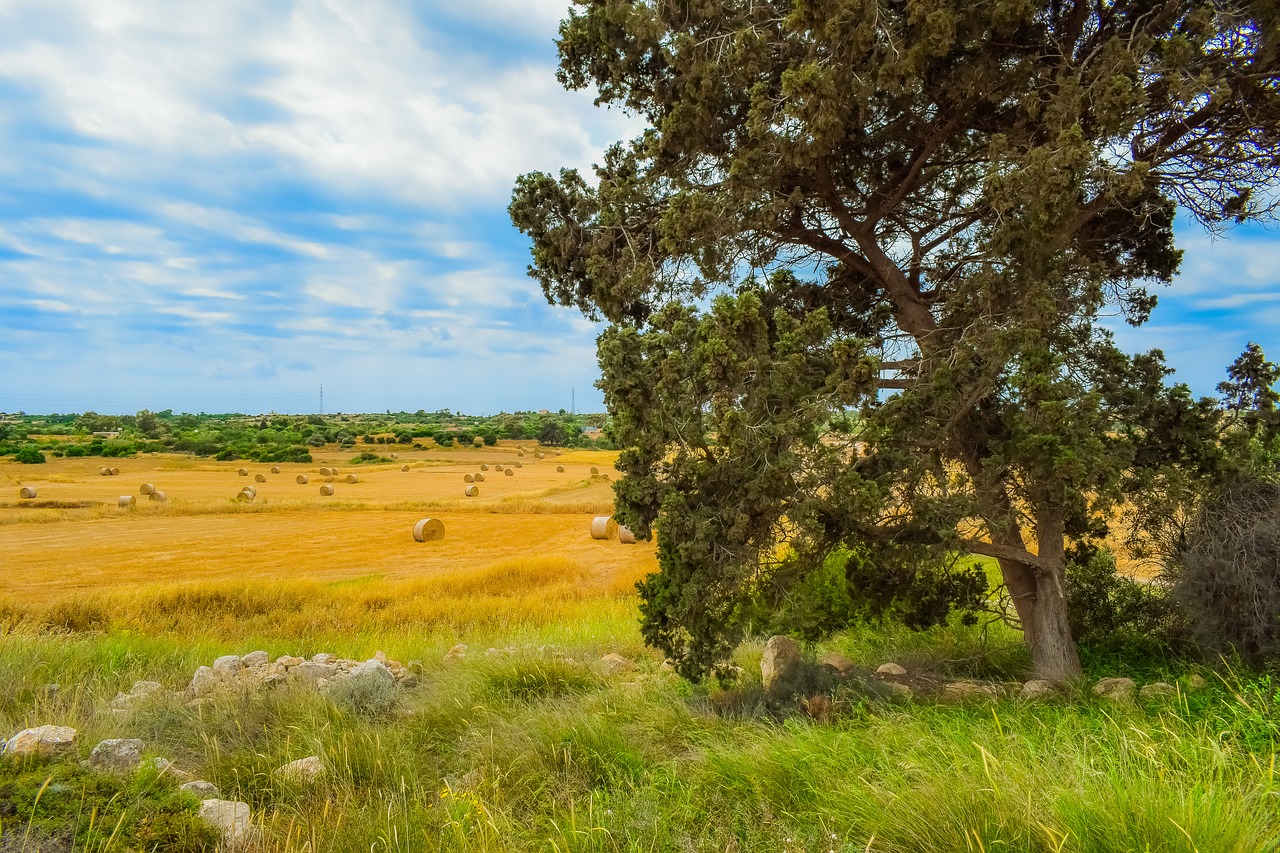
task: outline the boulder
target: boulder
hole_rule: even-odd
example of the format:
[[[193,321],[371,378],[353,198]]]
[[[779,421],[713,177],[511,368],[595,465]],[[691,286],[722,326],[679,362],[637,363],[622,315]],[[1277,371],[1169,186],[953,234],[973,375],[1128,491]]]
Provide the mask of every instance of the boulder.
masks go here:
[[[204,780],[193,780],[182,784],[179,786],[181,790],[188,792],[203,800],[215,800],[220,798],[220,793],[218,789],[214,784]]]
[[[252,843],[258,834],[258,828],[252,824],[250,807],[247,803],[214,799],[202,800],[198,816],[221,834],[224,848],[230,851],[242,849]]]
[[[395,683],[394,676],[384,663],[375,659],[372,659],[358,665],[350,670],[350,677],[380,681],[390,685]]]
[[[318,686],[322,680],[327,681],[337,675],[339,669],[336,665],[326,662],[318,662],[313,660],[303,662],[290,670],[290,675],[309,686]]]
[[[1035,700],[1053,697],[1058,694],[1058,689],[1053,682],[1043,679],[1033,679],[1022,684],[1019,697],[1025,700]]]
[[[225,655],[219,657],[214,661],[212,669],[219,676],[225,679],[231,678],[244,667],[241,657],[237,655]]]
[[[132,699],[142,699],[152,695],[163,689],[159,682],[151,681],[136,681],[127,695]]]
[[[821,657],[820,662],[821,666],[829,673],[840,678],[848,678],[856,674],[856,664],[848,658],[838,653],[828,652]]]
[[[914,692],[910,686],[899,682],[887,681],[882,684],[883,688],[889,696],[905,699],[910,699],[914,697]]]
[[[281,655],[275,662],[278,667],[281,667],[286,670],[299,665],[305,662],[303,658],[285,655]]]
[[[37,756],[44,757],[66,753],[74,750],[78,739],[77,729],[63,726],[44,725],[20,731],[6,741],[4,752],[5,756]]]
[[[333,663],[337,660],[337,656],[331,653],[318,653],[312,656],[311,660],[316,663],[323,664],[328,664]]]
[[[248,653],[240,658],[241,662],[244,667],[260,667],[268,665],[270,661],[269,653],[259,650]]]
[[[111,739],[103,740],[94,747],[87,761],[87,765],[96,771],[123,775],[133,774],[140,765],[143,741],[134,737],[124,739]]]
[[[799,680],[802,664],[801,647],[792,638],[780,635],[774,635],[766,643],[761,662],[761,672],[764,690],[772,696],[783,695]]]
[[[274,775],[282,781],[295,784],[305,784],[314,782],[322,778],[325,774],[325,768],[319,756],[310,756],[286,764],[274,771]]]
[[[188,693],[195,698],[203,698],[217,691],[221,684],[221,681],[213,669],[207,666],[200,666],[195,672],[188,688]]]
[[[1143,686],[1139,691],[1138,696],[1144,700],[1161,700],[1176,697],[1178,694],[1178,689],[1174,685],[1164,682],[1155,682]]]
[[[994,685],[970,681],[961,681],[948,684],[944,687],[940,697],[943,701],[952,702],[987,701],[994,701],[998,699],[1000,694],[998,689]]]
[[[876,671],[877,675],[902,676],[907,674],[907,670],[899,664],[891,662],[887,662],[879,666]]]
[[[599,668],[604,674],[609,675],[630,671],[634,668],[634,664],[631,660],[620,654],[616,653],[610,653],[603,656],[598,663]]]
[[[1114,702],[1133,702],[1136,695],[1136,684],[1132,679],[1123,677],[1111,677],[1099,680],[1092,689],[1095,696]]]

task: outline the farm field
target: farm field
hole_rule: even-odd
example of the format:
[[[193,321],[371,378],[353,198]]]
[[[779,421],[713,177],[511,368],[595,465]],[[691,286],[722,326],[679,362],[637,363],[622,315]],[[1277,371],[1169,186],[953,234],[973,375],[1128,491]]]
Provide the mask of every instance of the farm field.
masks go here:
[[[142,738],[146,757],[160,757],[250,807],[257,840],[247,851],[786,851],[1241,851],[1280,850],[1277,695],[1270,681],[1205,670],[1207,687],[1191,690],[1188,671],[1118,673],[1179,683],[1176,699],[1116,706],[1094,699],[1083,685],[1057,701],[956,704],[896,699],[852,686],[823,688],[788,704],[767,699],[760,680],[761,637],[739,648],[737,682],[692,685],[677,678],[639,638],[635,583],[657,568],[653,545],[591,540],[590,520],[611,510],[611,465],[613,453],[577,450],[541,460],[503,447],[401,453],[394,462],[351,466],[352,451],[321,451],[311,464],[251,465],[158,455],[111,460],[121,474],[103,478],[98,459],[57,459],[37,467],[0,463],[0,737],[43,723],[78,729],[82,756],[102,738]],[[165,775],[131,784],[86,781],[74,764],[1,763],[0,851],[213,850]],[[1017,679],[1028,661],[1009,628],[952,626],[921,633],[871,624],[847,631],[812,652],[837,652],[870,669],[888,659],[939,677]],[[330,653],[360,661],[378,654],[414,666],[414,679],[390,691],[233,690],[194,700],[184,692],[198,666],[260,649],[272,656]],[[307,756],[319,757],[325,776],[306,785],[279,777],[277,767]],[[164,686],[148,701],[113,707],[113,698],[142,679]],[[425,516],[445,522],[444,540],[415,543],[411,526]],[[462,497],[463,476],[490,465],[476,498]],[[321,466],[339,468],[332,497],[320,496]],[[267,477],[251,503],[234,498],[260,472]],[[162,505],[137,493],[145,481],[168,493]],[[493,469],[519,460],[523,465],[509,478]],[[91,786],[103,799],[92,809],[82,805]],[[132,509],[116,506],[122,493],[139,498]],[[36,499],[18,498],[22,486],[35,486]]]

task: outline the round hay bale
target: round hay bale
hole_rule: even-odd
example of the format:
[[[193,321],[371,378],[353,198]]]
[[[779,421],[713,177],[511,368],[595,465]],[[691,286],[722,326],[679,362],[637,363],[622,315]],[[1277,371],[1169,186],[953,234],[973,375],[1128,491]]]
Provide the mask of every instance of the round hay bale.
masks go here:
[[[163,503],[167,502],[167,495],[164,491],[156,490],[150,494],[149,499],[154,502]]]
[[[545,458],[545,453],[540,452],[536,452],[538,453],[535,453],[535,459],[539,459],[540,460]]]
[[[140,494],[145,495],[143,496],[149,495],[155,490],[153,484],[147,483],[143,483],[140,488]]]
[[[485,474],[481,473],[474,474],[474,482],[485,482]]]
[[[558,465],[556,469],[557,473],[564,473],[565,469],[563,465]]]
[[[252,486],[246,485],[239,491],[242,493],[247,493],[256,496],[256,488]]]
[[[329,470],[331,476],[337,476],[340,470],[336,467],[330,467]]]
[[[464,474],[464,483],[471,483],[475,482],[475,477],[471,474]]]
[[[513,468],[509,467],[504,470],[504,475],[510,477],[514,476],[515,472]]]
[[[251,502],[256,498],[256,494],[254,492],[247,490],[243,490],[237,494],[236,499],[240,501]]]
[[[637,544],[637,539],[633,533],[625,526],[619,525],[617,529],[618,539],[621,544]]]
[[[500,464],[495,464],[492,469],[496,472],[502,472],[505,468]]]
[[[119,467],[113,467],[109,469],[111,476],[115,476],[119,475],[120,471]]]
[[[439,540],[444,538],[445,532],[444,525],[439,519],[427,518],[423,518],[414,524],[413,533],[415,541],[419,542],[434,541]]]
[[[596,476],[600,474],[599,468],[593,465],[590,469],[590,473],[592,476]]]
[[[99,472],[101,476],[110,476],[110,468],[105,467],[101,467]]]
[[[522,458],[525,454],[526,453],[522,450],[521,450],[517,452],[517,456]]]
[[[325,484],[320,487],[320,494],[323,496],[330,496],[334,494],[334,489],[333,485],[329,484]]]
[[[398,454],[394,453],[390,454],[390,459],[394,461],[399,459],[398,458]]]
[[[519,461],[516,461],[513,467],[517,468],[521,468],[523,467],[523,463]]]
[[[272,474],[281,474],[281,467],[277,465],[278,466],[273,466],[270,470]]]
[[[407,464],[403,465],[402,464],[401,470],[402,472],[406,472],[410,471],[410,466]]]
[[[331,472],[329,468],[322,466],[319,470],[320,476],[329,476]]]
[[[488,471],[489,469],[489,465],[487,464],[481,464],[480,469],[482,471]]]
[[[244,477],[250,475],[247,469],[242,467],[237,470],[238,475]]]
[[[618,526],[611,516],[595,517],[591,525],[591,534],[593,539],[600,540],[607,540],[616,538],[618,530]]]
[[[346,484],[355,484],[359,482],[358,477],[354,474],[348,474],[345,479]]]
[[[264,474],[258,473],[260,474],[255,475],[255,481],[259,483],[265,483],[267,479]]]
[[[118,497],[118,506],[121,508],[131,508],[135,506],[136,502],[134,495],[123,495]]]
[[[37,497],[37,489],[34,487],[22,487],[20,490],[20,498],[25,499],[31,499]]]
[[[301,474],[296,477],[296,482],[299,484],[306,484],[309,482],[309,478],[306,474]]]
[[[475,497],[479,495],[479,490],[477,486],[473,485],[465,486],[464,492],[465,496],[470,497]]]

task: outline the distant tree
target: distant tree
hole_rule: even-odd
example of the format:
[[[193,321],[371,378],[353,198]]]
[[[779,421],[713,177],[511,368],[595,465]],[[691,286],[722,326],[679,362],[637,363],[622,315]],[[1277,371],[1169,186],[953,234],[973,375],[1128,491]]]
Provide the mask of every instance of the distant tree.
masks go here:
[[[145,437],[154,439],[159,437],[161,426],[160,421],[154,413],[146,409],[138,411],[135,417],[135,428]]]
[[[46,458],[42,452],[34,447],[23,447],[14,454],[15,461],[25,464],[41,464],[46,462]]]
[[[642,584],[643,633],[688,675],[700,675],[726,657],[745,630],[743,602],[763,589],[782,593],[838,553],[869,555],[895,582],[847,566],[850,588],[909,603],[964,568],[953,556],[967,552],[996,558],[1039,676],[1068,679],[1080,672],[1064,595],[1067,542],[1101,538],[1126,488],[1151,481],[1161,461],[1200,453],[1194,440],[1213,432],[1216,415],[1167,382],[1160,356],[1127,357],[1098,323],[1105,313],[1143,323],[1156,302],[1145,285],[1170,281],[1180,262],[1171,227],[1178,208],[1212,229],[1274,213],[1280,162],[1280,6],[1251,0],[968,2],[963,0],[851,3],[798,0],[580,0],[560,29],[560,81],[644,118],[644,134],[610,147],[590,182],[573,170],[521,176],[509,211],[533,243],[532,271],[549,299],[611,322],[598,341],[604,391],[619,446],[618,517],[643,537],[657,525],[660,572]],[[852,433],[823,434],[848,411],[858,414]]]
[[[541,444],[553,446],[562,446],[568,443],[569,434],[564,425],[559,420],[549,419],[539,429],[536,438]]]

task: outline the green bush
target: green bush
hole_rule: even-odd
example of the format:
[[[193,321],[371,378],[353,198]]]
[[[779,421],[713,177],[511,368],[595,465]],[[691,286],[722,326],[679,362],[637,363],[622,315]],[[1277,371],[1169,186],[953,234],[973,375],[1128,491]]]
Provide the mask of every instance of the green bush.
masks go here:
[[[1118,574],[1114,554],[1108,550],[1076,545],[1070,552],[1066,571],[1068,618],[1072,634],[1085,658],[1121,659],[1132,664],[1161,659],[1171,654],[1184,655],[1190,651],[1186,635],[1184,618],[1159,584],[1143,582]]]
[[[359,716],[373,718],[385,717],[394,707],[398,699],[398,690],[393,682],[372,673],[363,673],[333,683],[329,690],[329,696],[337,705]]]
[[[15,461],[25,464],[40,464],[46,462],[46,458],[43,453],[34,447],[23,447],[14,454]]]

